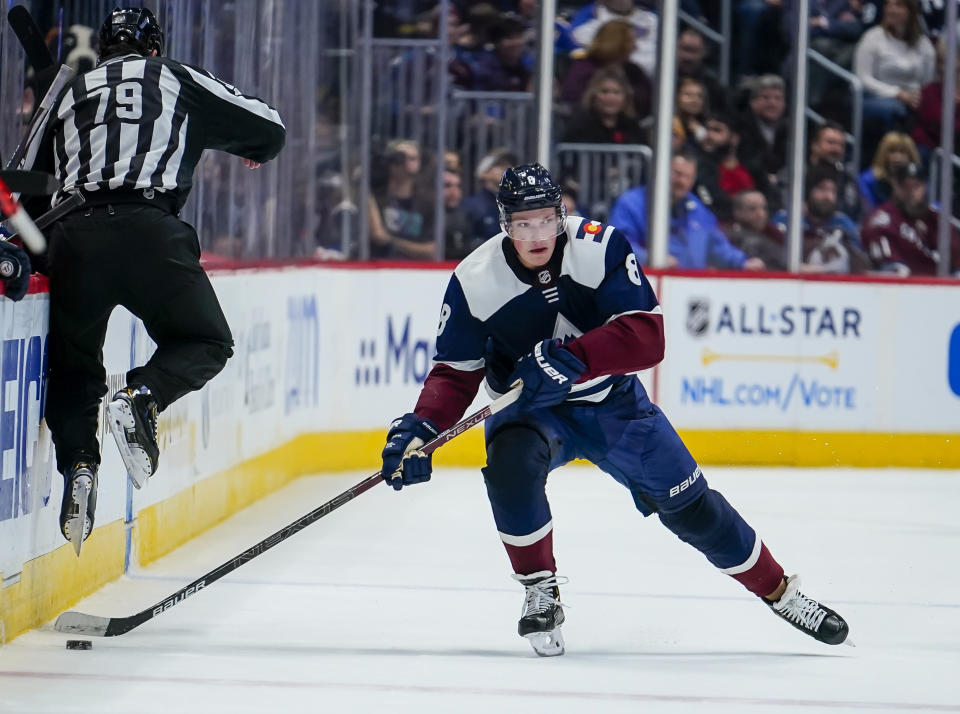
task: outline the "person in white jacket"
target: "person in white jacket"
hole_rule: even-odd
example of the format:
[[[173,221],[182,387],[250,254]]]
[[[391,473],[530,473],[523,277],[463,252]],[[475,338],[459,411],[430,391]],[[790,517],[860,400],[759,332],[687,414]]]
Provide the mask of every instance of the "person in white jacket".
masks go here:
[[[864,110],[865,132],[878,137],[895,128],[919,105],[921,88],[935,77],[935,51],[930,39],[924,35],[918,0],[885,0],[882,22],[865,33],[857,45],[853,65],[854,71],[864,84]]]

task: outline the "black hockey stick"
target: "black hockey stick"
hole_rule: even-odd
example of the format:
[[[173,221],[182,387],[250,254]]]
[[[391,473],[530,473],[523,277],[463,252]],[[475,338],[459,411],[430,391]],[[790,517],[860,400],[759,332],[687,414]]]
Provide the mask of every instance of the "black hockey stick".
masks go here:
[[[136,614],[124,617],[102,617],[71,611],[60,614],[54,626],[55,630],[65,633],[109,637],[123,634],[177,605],[189,597],[320,519],[374,486],[382,480],[379,471],[342,493],[181,589],[171,596]],[[429,454],[444,444],[516,401],[521,389],[517,386],[487,406],[462,420],[419,449],[425,454]]]
[[[54,59],[44,40],[43,36],[33,17],[25,6],[19,5],[10,9],[7,15],[8,22],[24,50],[29,64],[37,74],[54,64]]]

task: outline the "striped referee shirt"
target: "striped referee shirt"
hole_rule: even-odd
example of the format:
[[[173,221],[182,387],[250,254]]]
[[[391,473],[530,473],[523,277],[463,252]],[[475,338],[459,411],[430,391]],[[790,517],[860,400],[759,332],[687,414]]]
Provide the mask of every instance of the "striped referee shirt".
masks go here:
[[[262,163],[276,156],[285,144],[285,129],[277,111],[258,98],[247,96],[203,70],[168,59],[131,54],[110,59],[72,81],[57,100],[38,135],[38,147],[28,147],[26,157],[32,157],[32,168],[53,172],[62,186],[53,203],[78,190],[90,193],[106,190],[154,189],[175,196],[182,207],[192,185],[192,173],[204,149],[220,150]]]

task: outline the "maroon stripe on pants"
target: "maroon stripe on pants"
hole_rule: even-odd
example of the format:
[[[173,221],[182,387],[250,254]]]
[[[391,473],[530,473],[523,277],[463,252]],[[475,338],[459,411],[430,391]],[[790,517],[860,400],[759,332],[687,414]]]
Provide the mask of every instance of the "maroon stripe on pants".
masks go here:
[[[778,588],[784,578],[784,570],[772,556],[766,546],[761,541],[761,550],[756,564],[747,571],[731,576],[743,585],[751,592],[761,597],[771,594]]]
[[[503,543],[509,557],[515,573],[521,575],[526,575],[541,571],[557,572],[553,552],[552,527],[541,539],[532,544],[525,546],[517,546]]]

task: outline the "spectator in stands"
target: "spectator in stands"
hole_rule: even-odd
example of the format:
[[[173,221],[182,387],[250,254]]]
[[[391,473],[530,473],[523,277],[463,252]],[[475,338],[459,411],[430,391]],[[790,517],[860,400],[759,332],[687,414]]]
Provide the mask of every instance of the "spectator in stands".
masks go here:
[[[848,169],[845,163],[846,147],[846,133],[842,125],[830,120],[814,127],[811,133],[809,160],[809,166],[827,165],[836,172],[838,183],[838,209],[856,221],[860,218],[862,209],[857,175]]]
[[[891,178],[898,167],[911,163],[920,163],[920,158],[916,146],[909,136],[900,132],[889,132],[882,139],[875,153],[871,166],[861,173],[858,181],[865,213],[888,200],[892,193]]]
[[[760,258],[750,258],[742,251],[732,246],[726,236],[720,231],[715,217],[692,192],[696,180],[697,158],[693,152],[683,151],[673,157],[671,164],[670,229],[668,240],[668,266],[689,269],[704,269],[709,267],[751,270],[763,270],[765,266]],[[636,187],[622,194],[615,203],[610,218],[610,223],[623,231],[633,247],[638,259],[643,263],[648,263],[647,187]]]
[[[872,148],[878,138],[889,131],[903,125],[909,114],[919,106],[921,88],[935,77],[935,53],[932,43],[924,34],[917,0],[887,0],[884,5],[882,24],[865,32],[857,46],[854,58],[854,71],[864,84],[865,93],[863,106],[865,145]]]
[[[941,145],[943,79],[947,48],[947,37],[941,37],[937,44],[937,79],[923,87],[916,113],[916,120],[912,134],[918,148],[928,156],[935,149]],[[955,75],[955,109],[954,128],[955,132],[954,145],[956,151],[960,151],[960,70]]]
[[[610,20],[599,29],[590,45],[582,55],[573,61],[562,80],[561,94],[562,100],[572,105],[578,104],[590,79],[599,69],[614,67],[622,69],[631,87],[636,118],[642,119],[650,115],[652,103],[652,83],[644,70],[630,60],[636,43],[634,29],[629,23],[623,20]]]
[[[389,143],[384,163],[386,171],[385,180],[378,176],[372,176],[372,192],[369,209],[371,256],[376,259],[401,259],[432,260],[434,256],[433,211],[431,202],[418,183],[421,165],[421,155],[419,145],[412,140],[396,140]]]
[[[748,256],[761,259],[768,270],[779,271],[787,270],[784,230],[771,221],[767,200],[763,193],[753,188],[736,194],[733,199],[733,222],[726,231],[732,245],[738,248]]]
[[[444,153],[444,169],[453,172],[459,176],[462,171],[462,160],[460,156],[456,151],[450,150],[446,150]]]
[[[941,36],[937,44],[938,58],[938,80],[928,85],[922,90],[920,104],[916,113],[916,121],[913,132],[921,158],[926,166],[937,160],[934,151],[942,145],[941,125],[943,80],[947,46],[945,36]],[[960,70],[955,75],[954,140],[954,154],[960,153]],[[960,216],[960,167],[953,163],[953,194],[952,211],[954,216]]]
[[[563,184],[561,187],[561,197],[567,216],[581,216],[582,214],[578,205],[578,191],[569,185]]]
[[[809,4],[810,48],[848,71],[851,67],[856,44],[865,30],[861,0],[812,0]],[[839,92],[849,93],[849,86],[818,63],[812,62],[808,64],[808,105],[827,111]],[[797,0],[783,0],[783,22],[788,33],[793,22],[794,10]]]
[[[870,268],[870,262],[861,246],[856,224],[846,215],[837,210],[837,172],[831,166],[817,165],[809,168],[805,177],[803,212],[803,245],[801,250],[802,272],[828,273],[864,273]],[[786,234],[788,217],[785,211],[780,211],[773,217],[773,223]]]
[[[482,50],[468,61],[472,75],[472,89],[479,91],[509,91],[516,92],[529,90],[532,77],[533,57],[527,51],[526,26],[514,16],[504,14],[490,30],[490,39],[493,44],[493,50]]]
[[[481,186],[480,190],[463,201],[462,208],[470,227],[470,236],[468,240],[475,242],[482,242],[499,232],[499,211],[496,201],[496,195],[501,177],[506,169],[519,163],[517,157],[511,152],[501,148],[492,151],[482,158],[476,169],[476,177]]]
[[[920,5],[921,15],[925,32],[933,39],[940,38],[945,22],[946,4],[945,0],[921,0]],[[888,0],[862,0],[864,22],[867,27],[871,27],[881,20],[883,7]]]
[[[680,120],[685,132],[688,146],[694,149],[702,149],[706,136],[705,118],[709,108],[704,84],[698,79],[691,77],[683,77],[678,80],[676,99],[676,115]]]
[[[730,108],[726,96],[726,90],[720,82],[715,73],[704,65],[704,60],[707,54],[707,49],[704,37],[701,33],[690,27],[685,27],[679,31],[676,51],[677,77],[692,77],[699,80],[705,88],[709,105],[712,109],[725,110]]]
[[[444,230],[445,234],[445,251],[444,256],[446,260],[460,260],[472,251],[476,246],[472,240],[472,232],[468,221],[462,209],[462,202],[463,196],[461,175],[456,171],[445,169],[443,177],[443,198],[445,210]]]
[[[755,164],[743,164],[738,155],[740,138],[731,119],[723,112],[710,112],[705,121],[706,133],[697,173],[696,195],[715,215],[722,224],[732,220],[733,197],[742,191],[757,188],[772,200],[776,198],[777,192],[770,184],[762,167]]]
[[[448,23],[448,40],[452,56],[449,63],[449,73],[451,81],[454,85],[462,87],[470,87],[473,83],[471,62],[483,48],[483,43],[478,41],[478,37],[467,20],[466,13],[458,8],[455,4],[450,4],[449,8]],[[433,22],[429,37],[440,37],[440,5],[435,10]],[[437,73],[429,63],[423,73],[432,78]],[[429,90],[432,88],[428,85],[425,89]]]
[[[897,167],[893,176],[893,193],[891,199],[874,209],[865,220],[862,235],[865,246],[876,269],[902,276],[935,276],[942,258],[937,248],[939,212],[929,207],[926,190],[927,177],[921,164],[912,162]],[[960,234],[955,227],[951,227],[951,244],[949,273],[960,278]]]
[[[686,143],[686,133],[682,123],[678,117],[674,116],[672,121],[671,144],[671,155],[675,154],[682,150]]]
[[[598,70],[594,73],[581,100],[581,107],[568,124],[563,141],[568,142],[633,144],[644,143],[645,137],[636,119],[630,86],[623,71],[615,67],[609,67]]]
[[[780,29],[782,13],[782,0],[736,0],[735,5],[735,14],[734,25],[736,30],[733,60],[735,74],[742,76],[778,72],[786,48],[780,47]]]
[[[862,2],[858,0],[814,0],[809,4],[810,47],[844,68],[850,68],[856,44],[865,30],[862,13]],[[784,15],[793,7],[796,0],[785,0],[784,5]]]
[[[749,112],[742,116],[738,124],[738,132],[741,138],[740,149],[741,160],[748,160],[753,156],[767,173],[771,184],[777,183],[776,174],[785,166],[790,132],[785,115],[786,105],[784,80],[776,75],[768,74],[759,77],[751,83]]]
[[[595,3],[589,18],[581,23],[581,16],[575,16],[573,24],[573,37],[581,46],[588,47],[600,28],[607,22],[614,19],[626,20],[634,27],[636,38],[636,45],[631,57],[632,61],[644,70],[648,77],[653,77],[656,71],[658,18],[656,14],[648,10],[635,6],[633,0],[599,0]]]
[[[507,3],[508,10],[517,14],[535,37],[540,18],[539,0],[513,0]],[[568,56],[572,52],[579,48],[572,35],[572,31],[568,23],[558,15],[554,23],[554,54],[560,57]]]
[[[476,2],[467,4],[461,4],[457,6],[466,26],[464,30],[458,33],[457,47],[467,54],[473,54],[482,52],[490,41],[492,28],[500,21],[502,14],[491,2]]]

